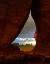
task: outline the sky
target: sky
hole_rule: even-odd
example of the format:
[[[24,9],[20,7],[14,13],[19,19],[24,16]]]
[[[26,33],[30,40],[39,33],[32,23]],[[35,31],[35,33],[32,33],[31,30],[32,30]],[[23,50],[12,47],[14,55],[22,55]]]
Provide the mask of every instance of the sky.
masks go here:
[[[23,28],[17,38],[33,38],[34,33],[36,28],[35,25],[33,18],[31,16],[31,11],[29,15],[29,16]],[[12,42],[17,42],[17,39],[16,39]]]
[[[18,37],[27,38],[32,38],[35,30],[35,24],[33,18],[31,16],[31,11],[29,15],[29,16],[21,32]]]

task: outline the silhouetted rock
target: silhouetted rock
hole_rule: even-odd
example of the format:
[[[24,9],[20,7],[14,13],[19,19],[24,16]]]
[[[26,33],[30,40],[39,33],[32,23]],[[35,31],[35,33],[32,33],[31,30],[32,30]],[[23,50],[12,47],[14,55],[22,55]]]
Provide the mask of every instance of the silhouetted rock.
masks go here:
[[[29,15],[30,10],[32,2],[32,0],[29,0],[29,3],[28,0],[23,0],[25,1],[21,0],[0,0],[0,56],[2,56],[0,59],[0,60],[4,61],[6,57],[7,62],[8,61],[10,57],[11,60],[11,56],[12,58],[14,54],[16,57],[16,58],[22,55],[21,54],[19,47],[18,46],[14,46],[11,44],[14,39],[18,36],[24,26],[25,23]],[[19,56],[18,55],[19,53]],[[21,57],[21,58],[22,58],[23,57]]]
[[[33,0],[32,7],[31,8],[31,12],[32,16],[35,21],[37,33],[37,37],[36,42],[37,43],[34,49],[33,48],[33,52],[38,53],[44,53],[42,54],[50,56],[50,0]]]

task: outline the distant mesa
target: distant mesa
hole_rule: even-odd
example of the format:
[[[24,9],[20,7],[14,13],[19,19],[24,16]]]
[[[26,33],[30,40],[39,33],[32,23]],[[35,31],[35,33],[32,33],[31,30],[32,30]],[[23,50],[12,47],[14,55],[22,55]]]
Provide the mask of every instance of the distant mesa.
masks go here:
[[[23,44],[23,45],[30,44],[31,46],[31,43],[34,47],[36,45],[36,41],[35,38],[16,38],[16,40],[12,43],[19,43],[20,45]]]
[[[27,44],[23,45],[25,44],[13,43],[13,45],[17,46],[21,49],[20,50],[25,52],[32,51],[34,47],[32,44]]]
[[[24,44],[26,45],[22,44],[21,45],[18,43],[13,43],[13,45],[18,46],[34,46],[31,44]]]

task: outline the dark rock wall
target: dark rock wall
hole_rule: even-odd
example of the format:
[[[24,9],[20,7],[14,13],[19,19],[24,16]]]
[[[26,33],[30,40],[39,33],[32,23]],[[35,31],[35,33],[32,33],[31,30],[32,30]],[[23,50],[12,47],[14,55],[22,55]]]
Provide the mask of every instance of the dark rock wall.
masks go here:
[[[49,55],[50,55],[50,0],[33,0],[32,6],[31,9],[32,16],[35,21],[37,32],[37,44],[34,49],[34,52],[39,53],[43,53]]]
[[[6,46],[11,44],[14,39],[18,36],[24,25],[26,21],[29,16],[30,9],[32,2],[32,0],[29,0],[29,4],[27,0],[22,1],[24,0],[1,0],[0,3],[0,47],[4,48],[2,47],[5,46]]]

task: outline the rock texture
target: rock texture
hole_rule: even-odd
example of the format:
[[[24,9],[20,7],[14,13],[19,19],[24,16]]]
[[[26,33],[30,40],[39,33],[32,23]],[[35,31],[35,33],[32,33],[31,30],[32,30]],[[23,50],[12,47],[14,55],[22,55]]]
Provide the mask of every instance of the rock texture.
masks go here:
[[[14,39],[18,36],[24,25],[29,15],[30,9],[32,2],[32,0],[29,0],[29,4],[27,0],[22,1],[24,0],[1,0],[0,3],[0,49],[5,49],[3,48],[7,49],[8,45],[9,47],[10,45]]]
[[[19,48],[20,47],[15,46],[11,44],[14,39],[18,36],[23,27],[26,22],[27,18],[29,17],[29,13],[31,8],[32,0],[29,0],[29,2],[28,4],[28,0],[23,0],[25,1],[21,0],[0,0],[0,62],[3,61],[3,62],[6,61],[11,61],[12,58],[13,60],[14,58],[17,59],[18,58],[23,56],[24,55],[26,54],[23,52],[21,54],[21,52]],[[22,54],[22,56],[20,55]],[[9,60],[9,59],[10,59],[10,60]]]
[[[34,64],[32,63],[37,64],[41,64],[39,63],[43,64],[48,64],[48,63],[50,60],[50,0],[28,0],[30,1],[26,0],[0,0],[0,64],[2,63],[3,64],[3,63],[6,64],[11,64],[9,63],[14,64],[24,64],[22,63],[27,64]],[[29,15],[30,9],[31,11],[33,19],[34,18],[36,26],[37,32],[37,39],[36,37],[37,43],[32,53],[33,54],[29,54],[32,52],[29,53],[26,53],[22,51],[20,51],[20,49],[18,47],[11,44],[12,42],[18,35],[22,29]],[[46,62],[47,59],[47,63]]]
[[[43,53],[45,55],[50,56],[50,0],[33,0],[32,6],[31,9],[32,16],[35,21],[37,33],[37,42],[36,40],[37,43],[33,51],[34,52],[40,54],[38,53]]]

